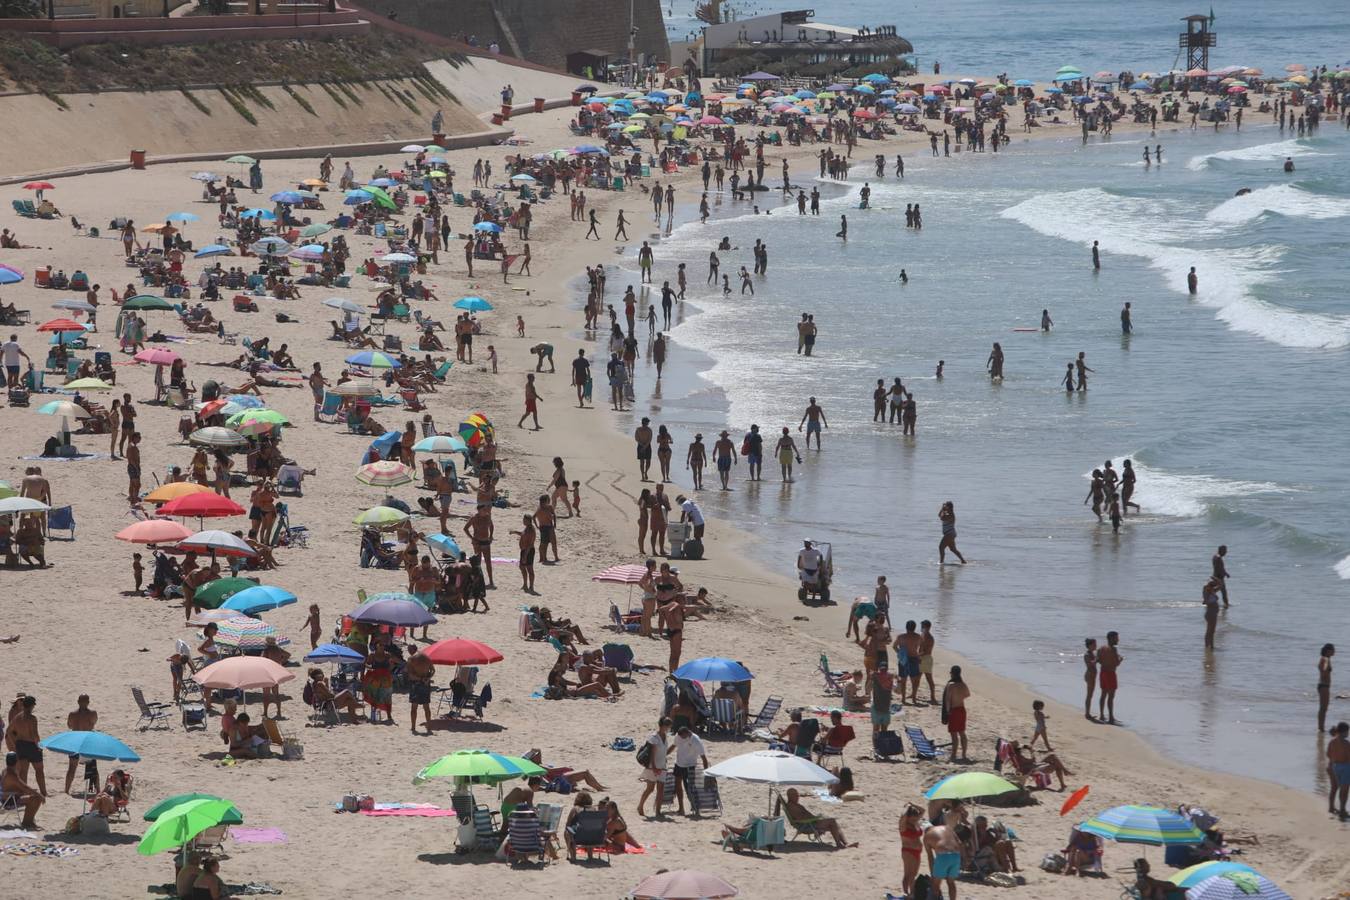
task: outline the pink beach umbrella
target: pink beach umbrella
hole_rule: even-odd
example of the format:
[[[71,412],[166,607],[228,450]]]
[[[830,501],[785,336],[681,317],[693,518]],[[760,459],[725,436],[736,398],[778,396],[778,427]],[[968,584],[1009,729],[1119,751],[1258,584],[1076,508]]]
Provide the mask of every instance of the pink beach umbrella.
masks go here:
[[[163,348],[149,348],[134,355],[133,360],[158,366],[171,365],[180,358],[177,353]]]
[[[147,544],[170,544],[175,543],[191,535],[191,530],[177,522],[167,519],[149,519],[132,524],[116,533],[114,538],[127,542]]]
[[[694,870],[673,870],[654,875],[645,879],[631,891],[630,896],[639,900],[711,900],[715,898],[728,898],[737,896],[739,892],[737,888],[718,876]]]
[[[195,680],[203,687],[226,690],[239,689],[243,690],[277,686],[292,679],[296,676],[272,660],[258,656],[236,656],[226,658],[213,663],[198,672]]]
[[[625,584],[631,585],[640,583],[646,573],[646,567],[638,564],[620,564],[608,568],[591,577],[593,582]]]

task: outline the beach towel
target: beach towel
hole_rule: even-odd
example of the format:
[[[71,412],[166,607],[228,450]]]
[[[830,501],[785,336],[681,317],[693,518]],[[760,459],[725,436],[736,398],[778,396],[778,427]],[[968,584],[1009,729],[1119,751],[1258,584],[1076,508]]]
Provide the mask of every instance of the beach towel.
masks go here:
[[[229,836],[238,843],[267,843],[278,844],[287,843],[287,835],[278,828],[259,828],[234,826],[229,829]]]
[[[361,810],[360,815],[384,817],[390,816],[409,817],[446,817],[455,816],[456,812],[452,809],[429,807],[414,806],[409,808]]]
[[[79,849],[58,843],[30,841],[20,841],[0,846],[0,853],[16,856],[34,857],[63,858],[79,854]]]

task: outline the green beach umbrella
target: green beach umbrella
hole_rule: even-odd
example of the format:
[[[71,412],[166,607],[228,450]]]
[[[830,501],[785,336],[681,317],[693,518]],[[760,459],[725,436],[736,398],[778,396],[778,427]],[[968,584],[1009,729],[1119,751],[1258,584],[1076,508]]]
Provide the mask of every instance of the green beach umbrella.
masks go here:
[[[122,305],[123,309],[146,311],[171,311],[175,309],[174,305],[163,298],[150,295],[138,295],[125,301]]]
[[[5,481],[0,481],[0,500],[17,496],[17,493],[9,483]]]
[[[155,821],[163,815],[178,806],[196,800],[212,800],[223,801],[223,798],[210,794],[193,792],[169,797],[152,807],[143,814],[144,821]],[[220,819],[219,824],[243,824],[243,815],[235,806],[230,805]]]
[[[383,206],[388,209],[396,209],[397,205],[391,196],[382,188],[371,185],[366,185],[362,189],[372,195],[377,205]]]
[[[376,506],[362,512],[353,520],[354,524],[361,526],[368,526],[385,527],[398,524],[410,518],[409,514],[392,507],[382,506]]]
[[[302,237],[317,237],[327,233],[332,230],[332,226],[325,223],[317,223],[304,227],[301,231]]]
[[[1160,845],[1180,844],[1185,845],[1202,843],[1204,835],[1192,822],[1175,811],[1163,808],[1137,805],[1124,805],[1109,809],[1089,819],[1077,827],[1082,831],[1120,842]]]
[[[228,425],[243,434],[254,434],[270,430],[274,428],[289,424],[289,420],[282,414],[275,410],[260,407],[245,410],[230,417],[227,421]]]
[[[974,772],[966,772],[944,777],[925,793],[927,799],[963,799],[997,795],[1018,791],[1017,787],[999,776],[988,773]]]
[[[229,157],[224,162],[243,165],[251,165],[257,161],[257,160],[252,157],[240,154]]]
[[[195,799],[175,806],[160,815],[143,836],[137,848],[139,854],[149,856],[165,851],[179,848],[205,830],[222,823],[226,814],[235,808],[230,801],[223,799]]]
[[[468,780],[473,783],[494,784],[513,779],[547,774],[545,769],[523,758],[499,754],[481,749],[466,749],[442,757],[419,771],[412,781],[416,785],[422,785],[432,778],[455,778]]]
[[[219,607],[226,599],[243,590],[257,586],[256,582],[245,578],[229,577],[212,580],[195,591],[193,604],[212,609]]]
[[[92,390],[112,390],[114,386],[96,377],[81,378],[67,383],[62,387],[67,389],[91,391]]]

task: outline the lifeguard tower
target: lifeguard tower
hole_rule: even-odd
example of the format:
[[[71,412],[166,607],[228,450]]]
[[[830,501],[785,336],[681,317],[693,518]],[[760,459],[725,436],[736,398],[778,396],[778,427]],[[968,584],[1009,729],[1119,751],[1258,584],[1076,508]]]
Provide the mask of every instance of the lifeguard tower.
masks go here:
[[[1179,35],[1179,48],[1186,53],[1187,59],[1185,70],[1189,71],[1194,69],[1209,70],[1209,50],[1217,44],[1217,35],[1209,29],[1212,23],[1212,17],[1199,14],[1184,17],[1182,21],[1186,22],[1186,31]]]

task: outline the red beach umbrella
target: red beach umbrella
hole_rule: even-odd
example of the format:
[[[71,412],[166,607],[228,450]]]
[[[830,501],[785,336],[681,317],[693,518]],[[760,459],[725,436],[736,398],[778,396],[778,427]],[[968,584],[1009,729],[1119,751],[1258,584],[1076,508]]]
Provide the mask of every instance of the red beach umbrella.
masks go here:
[[[56,187],[47,181],[37,181],[35,182],[30,182],[23,185],[23,189],[34,190],[52,190]]]
[[[59,318],[47,322],[41,325],[36,329],[40,332],[81,332],[85,331],[84,326],[79,324],[68,318]]]
[[[200,517],[227,517],[245,514],[245,510],[231,499],[213,492],[206,492],[187,495],[168,502],[161,507],[159,512],[161,516]]]
[[[427,647],[424,653],[433,663],[449,665],[481,665],[501,661],[504,657],[500,652],[489,646],[480,642],[465,638],[453,638],[438,641]]]
[[[620,564],[608,568],[593,576],[591,580],[596,582],[626,584],[631,585],[640,583],[646,572],[646,566],[635,564]]]

